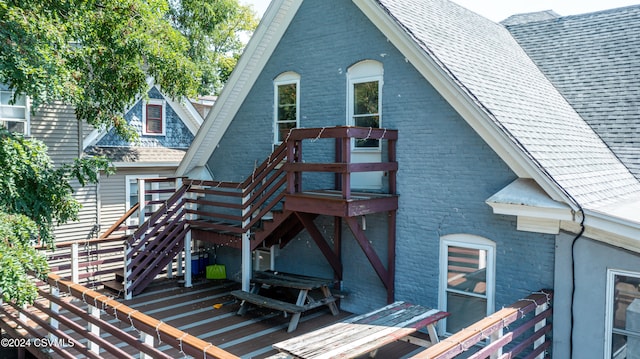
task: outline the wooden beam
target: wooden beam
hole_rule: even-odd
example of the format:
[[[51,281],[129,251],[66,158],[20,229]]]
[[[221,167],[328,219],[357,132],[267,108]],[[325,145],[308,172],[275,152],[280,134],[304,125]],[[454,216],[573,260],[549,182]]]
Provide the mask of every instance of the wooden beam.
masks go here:
[[[388,223],[388,230],[387,257],[387,272],[390,279],[389,285],[387,288],[387,303],[389,304],[395,302],[395,259],[396,237],[396,211],[389,211],[387,225]]]
[[[393,278],[390,277],[389,272],[384,266],[382,262],[369,242],[364,232],[357,221],[356,217],[344,217],[357,242],[360,246],[369,260],[377,274],[387,289],[389,298],[389,292],[393,287]]]
[[[342,275],[342,265],[339,259],[333,251],[327,242],[322,235],[313,221],[313,215],[308,214],[299,212],[295,212],[295,214],[307,230],[333,269],[335,274],[341,277]]]

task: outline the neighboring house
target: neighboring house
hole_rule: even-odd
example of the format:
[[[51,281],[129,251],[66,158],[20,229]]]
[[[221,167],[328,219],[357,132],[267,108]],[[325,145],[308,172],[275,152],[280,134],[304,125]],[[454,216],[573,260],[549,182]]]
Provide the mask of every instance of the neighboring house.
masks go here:
[[[1,113],[0,123],[9,129],[43,141],[48,146],[51,159],[55,165],[69,163],[82,155],[104,155],[112,160],[118,172],[114,175],[101,177],[99,184],[81,187],[77,181],[72,181],[74,196],[82,205],[79,215],[79,220],[55,227],[54,233],[58,241],[84,240],[97,234],[97,227],[104,231],[137,202],[137,178],[172,176],[199,128],[202,118],[189,101],[175,101],[165,96],[154,86],[147,92],[148,100],[140,99],[125,113],[125,119],[138,130],[141,140],[137,143],[128,143],[117,137],[113,131],[99,131],[77,120],[73,107],[61,104],[44,104],[32,115],[28,98],[22,97],[13,105],[8,104],[13,92],[6,87],[0,88],[1,101],[0,105]],[[203,109],[211,104],[205,102]]]
[[[317,233],[302,232],[273,252],[276,270],[323,276],[338,274],[348,295],[341,303],[342,308],[359,314],[384,304],[390,299],[405,300],[452,312],[442,329],[451,333],[543,287],[555,289],[554,358],[568,358],[572,347],[574,358],[611,358],[630,348],[640,331],[625,309],[640,296],[640,185],[622,148],[604,143],[605,133],[591,127],[590,111],[578,105],[611,94],[595,90],[582,100],[582,89],[573,97],[568,90],[579,85],[560,81],[575,76],[574,61],[559,60],[565,67],[545,67],[546,54],[535,56],[537,44],[524,45],[529,30],[551,31],[546,41],[554,42],[552,26],[566,27],[573,43],[597,28],[603,36],[620,20],[630,31],[607,41],[607,56],[617,57],[617,46],[630,46],[638,61],[638,6],[592,15],[558,18],[551,12],[529,17],[543,22],[502,26],[446,0],[274,0],[178,169],[177,175],[205,176],[224,181],[243,181],[281,141],[287,142],[290,128],[319,128],[318,140],[326,127],[351,125],[399,131],[395,152],[380,141],[364,138],[350,143],[353,162],[379,162],[392,151],[398,164],[397,178],[383,172],[351,177],[351,188],[377,193],[396,187],[397,208],[341,220],[310,207],[304,210],[320,215],[313,220]],[[227,266],[227,273],[247,272],[247,255],[236,248],[218,247],[217,260]],[[597,118],[602,123],[638,120],[637,96],[629,96],[634,101],[624,115],[617,115],[624,103],[612,101],[607,116]],[[336,147],[310,141],[304,142],[305,161],[335,160]],[[316,188],[331,185],[331,177],[305,173],[304,185]],[[339,263],[325,260],[325,250],[340,238]],[[630,88],[638,90],[639,66],[627,67]],[[637,141],[638,127],[628,126],[621,136]],[[595,85],[609,73],[592,70]],[[319,232],[330,245],[316,246]],[[572,44],[557,48],[559,58]],[[599,17],[608,25],[604,28],[596,24]],[[581,30],[579,23],[593,21]],[[591,88],[587,80],[579,86]]]
[[[73,107],[61,103],[45,104],[41,106],[33,114],[28,97],[22,96],[13,104],[9,104],[14,92],[4,85],[0,88],[1,104],[1,124],[10,130],[42,141],[49,149],[48,153],[54,165],[57,166],[71,162],[82,155],[83,149],[83,139],[92,131],[91,127],[77,120]],[[75,180],[70,182],[75,192],[74,196],[83,205],[78,214],[79,220],[55,228],[54,233],[59,240],[72,239],[86,239],[92,228],[97,222],[98,215],[97,198],[97,187],[92,185],[83,187]]]
[[[98,198],[99,215],[97,222],[101,233],[106,230],[132,206],[138,202],[138,179],[169,177],[173,176],[176,169],[193,139],[203,119],[189,101],[183,102],[175,101],[164,95],[155,85],[147,93],[148,99],[140,99],[125,113],[125,119],[137,132],[140,139],[136,142],[128,142],[119,137],[114,130],[106,131],[94,131],[85,140],[84,146],[86,155],[103,155],[110,159],[116,168],[116,174],[101,177],[98,187],[99,200]]]

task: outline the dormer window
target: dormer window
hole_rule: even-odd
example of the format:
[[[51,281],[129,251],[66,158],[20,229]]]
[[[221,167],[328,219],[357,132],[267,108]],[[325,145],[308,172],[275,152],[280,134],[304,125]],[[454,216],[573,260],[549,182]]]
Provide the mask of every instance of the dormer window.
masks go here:
[[[165,105],[165,101],[157,99],[149,99],[145,105],[143,111],[143,135],[165,135],[166,120]]]

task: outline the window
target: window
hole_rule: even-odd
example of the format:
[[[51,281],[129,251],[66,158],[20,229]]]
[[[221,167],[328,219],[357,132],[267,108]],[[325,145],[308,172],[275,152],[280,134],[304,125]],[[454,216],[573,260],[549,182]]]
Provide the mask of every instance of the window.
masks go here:
[[[607,297],[606,334],[607,342],[605,348],[605,358],[613,358],[617,359],[636,358],[640,357],[640,273],[636,273],[618,270],[609,270],[607,277]]]
[[[299,127],[299,85],[300,79],[299,75],[293,72],[285,72],[277,77],[274,82],[274,100],[275,104],[274,125],[274,144],[278,145],[284,141],[290,129]]]
[[[143,110],[143,135],[165,135],[165,124],[166,120],[165,107],[165,101],[157,99],[149,99],[146,103]]]
[[[146,179],[157,178],[160,176],[153,174],[155,175],[129,175],[125,176],[125,182],[126,186],[125,191],[125,211],[128,211],[133,206],[138,203],[139,197],[139,184],[138,179]],[[145,191],[152,189],[155,190],[159,189],[158,182],[145,182]],[[145,192],[145,199],[146,202],[158,199],[158,195]],[[128,225],[138,225],[138,218],[133,216],[128,219]],[[146,211],[152,211],[156,208],[150,208]]]
[[[442,237],[441,242],[440,265],[440,308],[452,314],[443,322],[444,330],[448,333],[454,333],[494,312],[495,270],[495,243],[485,238],[463,234],[455,234]]]
[[[348,72],[348,86],[349,104],[348,113],[349,115],[348,124],[353,126],[381,128],[381,101],[383,70],[382,64],[376,61],[370,60],[365,60],[351,67]],[[380,149],[380,141],[375,139],[368,139],[356,139],[353,146],[357,149]]]
[[[30,119],[28,105],[28,100],[26,96],[20,95],[13,102],[14,91],[6,89],[0,85],[0,126],[5,128],[12,132],[20,133],[26,135],[30,134],[29,123]]]

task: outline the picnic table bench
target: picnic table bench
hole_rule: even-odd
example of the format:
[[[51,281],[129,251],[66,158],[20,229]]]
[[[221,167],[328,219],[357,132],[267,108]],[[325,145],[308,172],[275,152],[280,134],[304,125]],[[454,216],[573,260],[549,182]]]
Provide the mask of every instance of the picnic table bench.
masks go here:
[[[248,303],[255,305],[281,311],[292,315],[291,317],[287,332],[291,332],[296,329],[302,313],[309,310],[320,306],[327,305],[333,315],[338,315],[339,311],[335,302],[336,298],[332,293],[330,287],[336,282],[332,279],[319,278],[279,272],[273,272],[269,271],[261,272],[254,272],[252,280],[252,289],[248,292],[239,290],[231,292],[231,294],[242,301],[238,314],[243,316],[248,308]],[[287,288],[298,290],[297,301],[293,303],[261,295],[259,293],[265,286]],[[321,296],[318,300],[308,294],[313,290],[320,290]]]
[[[405,340],[426,347],[438,342],[438,338],[435,326],[439,320],[446,317],[449,313],[404,302],[398,301],[377,310],[348,319],[303,335],[280,342],[272,346],[281,352],[271,358],[290,358],[315,359],[342,358],[352,358],[369,353],[371,356],[375,356],[377,350],[383,346],[398,340]],[[420,339],[410,336],[417,331],[426,327],[428,331],[430,340]]]

